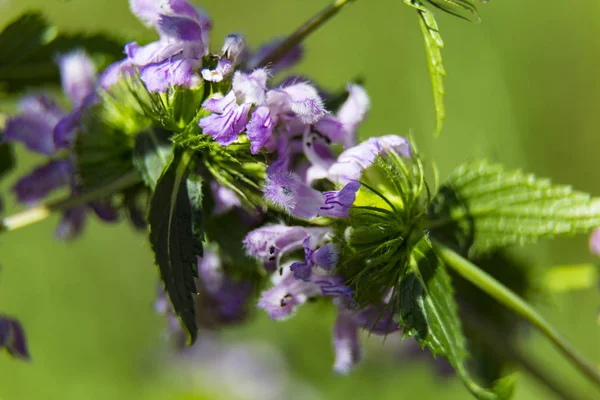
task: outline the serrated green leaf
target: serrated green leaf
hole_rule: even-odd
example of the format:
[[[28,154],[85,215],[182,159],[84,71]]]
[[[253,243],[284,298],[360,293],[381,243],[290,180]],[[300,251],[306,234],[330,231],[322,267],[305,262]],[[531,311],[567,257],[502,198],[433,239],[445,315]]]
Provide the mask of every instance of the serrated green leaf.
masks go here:
[[[429,73],[432,86],[435,114],[436,112],[436,135],[441,132],[446,115],[444,101],[445,90],[444,88],[443,79],[446,74],[443,64],[441,50],[444,46],[437,23],[432,13],[417,0],[405,0],[405,3],[416,9],[419,16],[419,21],[424,38]]]
[[[492,164],[486,161],[480,161],[464,164],[458,167],[442,186],[430,210],[432,233],[441,240],[449,241],[463,249],[467,249],[470,257],[510,245],[531,243],[540,238],[561,235],[571,235],[588,232],[600,225],[600,199],[591,199],[588,194],[572,190],[570,186],[554,185],[547,179],[537,178],[533,175],[524,173],[519,170],[507,171],[499,164]]]
[[[167,165],[171,160],[173,156],[173,145],[169,138],[169,132],[163,130],[155,127],[150,127],[136,136],[133,157],[133,164],[140,173],[146,185],[153,189],[156,188],[158,181]]]
[[[412,336],[419,342],[422,347],[428,347],[434,355],[443,355],[451,363],[467,388],[477,399],[493,400],[508,399],[512,393],[512,385],[505,379],[498,381],[491,390],[483,388],[473,380],[466,366],[467,355],[466,346],[466,341],[458,315],[456,302],[453,297],[453,290],[450,279],[445,267],[434,252],[432,246],[427,237],[423,236],[412,249],[411,255],[410,270],[404,278],[401,288],[400,316],[404,325],[405,336]]]
[[[59,69],[55,59],[57,54],[63,54],[78,49],[83,49],[93,57],[99,68],[104,68],[110,63],[123,57],[122,42],[101,34],[88,35],[80,34],[57,34],[57,29],[49,23],[39,12],[29,12],[24,14],[5,28],[0,35],[0,47],[2,51],[0,55],[0,90],[8,92],[14,92],[22,89],[27,86],[37,86],[48,83],[58,83],[60,79]]]
[[[150,227],[150,242],[154,252],[156,264],[159,266],[160,274],[165,286],[165,291],[171,301],[174,312],[178,315],[189,335],[190,344],[194,342],[197,336],[197,325],[195,315],[195,300],[193,295],[196,291],[195,277],[197,277],[197,256],[202,254],[202,241],[194,235],[192,221],[192,210],[186,182],[191,154],[177,151],[159,179],[152,197],[148,220]]]

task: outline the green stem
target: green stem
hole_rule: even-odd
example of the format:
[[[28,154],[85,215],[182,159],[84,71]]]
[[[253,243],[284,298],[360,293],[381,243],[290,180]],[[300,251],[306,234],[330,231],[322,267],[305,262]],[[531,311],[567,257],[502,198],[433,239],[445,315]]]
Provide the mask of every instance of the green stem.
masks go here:
[[[351,4],[354,0],[338,0],[326,7],[316,15],[311,18],[280,44],[256,63],[250,67],[252,68],[263,67],[278,61],[289,52],[292,48],[300,43],[309,35],[338,13],[345,6]]]
[[[434,242],[434,248],[439,257],[444,261],[446,265],[453,269],[464,278],[494,298],[498,301],[524,318],[543,333],[571,362],[576,368],[599,386],[600,386],[600,375],[596,368],[582,356],[567,342],[565,338],[528,304],[517,295],[478,267],[449,248],[443,245],[438,242]]]
[[[138,171],[131,171],[116,180],[96,189],[83,193],[79,195],[58,200],[42,205],[31,208],[5,218],[0,223],[0,231],[12,231],[43,220],[50,216],[52,212],[59,211],[85,204],[91,201],[100,199],[126,188],[133,186],[141,181]]]

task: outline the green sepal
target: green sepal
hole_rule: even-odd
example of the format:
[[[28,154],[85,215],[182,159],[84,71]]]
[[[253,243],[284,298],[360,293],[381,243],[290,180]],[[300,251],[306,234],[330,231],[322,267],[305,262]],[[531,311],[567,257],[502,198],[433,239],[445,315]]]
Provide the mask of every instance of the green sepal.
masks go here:
[[[193,211],[189,196],[187,182],[189,165],[192,157],[190,153],[177,150],[166,167],[157,184],[152,197],[148,219],[150,227],[150,241],[165,289],[173,307],[175,314],[181,319],[182,323],[189,335],[189,344],[193,343],[197,336],[197,325],[195,311],[195,301],[197,269],[197,257],[202,255],[202,240],[194,235],[194,225],[192,221]]]
[[[460,18],[472,22],[479,22],[480,18],[477,9],[475,0],[425,0],[433,6],[445,12]],[[478,0],[479,3],[487,1],[488,0]]]
[[[430,209],[430,220],[429,225],[434,236],[462,251],[467,250],[470,257],[518,244],[522,245],[534,242],[540,238],[562,235],[568,236],[589,232],[600,224],[600,199],[592,198],[586,193],[575,191],[569,186],[552,184],[549,179],[538,178],[531,174],[526,174],[519,170],[507,171],[500,165],[483,160],[464,164],[458,167],[442,185]]]
[[[422,236],[411,250],[409,267],[400,287],[401,293],[399,306],[401,322],[404,326],[404,337],[414,337],[422,347],[428,347],[434,356],[441,355],[448,359],[467,388],[476,398],[484,400],[497,400],[510,398],[513,390],[512,377],[506,377],[496,381],[492,388],[483,388],[474,380],[467,368],[466,363],[468,356],[465,337],[458,314],[457,304],[453,296],[454,291],[448,274],[445,267],[434,251],[431,243],[426,236]]]

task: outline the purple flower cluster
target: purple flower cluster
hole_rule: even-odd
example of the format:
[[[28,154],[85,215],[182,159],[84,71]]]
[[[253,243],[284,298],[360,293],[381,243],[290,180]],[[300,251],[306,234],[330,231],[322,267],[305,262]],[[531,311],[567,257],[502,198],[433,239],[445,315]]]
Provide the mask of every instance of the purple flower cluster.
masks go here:
[[[53,191],[68,186],[73,194],[77,194],[78,190],[75,175],[75,166],[72,157],[62,155],[63,151],[73,148],[76,135],[79,131],[81,114],[88,107],[95,102],[94,90],[96,83],[96,72],[91,60],[82,50],[59,56],[58,61],[61,74],[63,91],[71,102],[73,109],[69,112],[64,111],[53,99],[45,95],[30,95],[21,100],[19,104],[20,113],[7,121],[5,131],[5,141],[21,143],[31,151],[51,157],[49,161],[18,181],[13,188],[18,201],[30,206],[37,204]],[[57,238],[70,239],[80,234],[84,226],[87,212],[92,209],[101,219],[110,222],[117,220],[118,216],[116,212],[106,201],[94,201],[84,205],[78,206],[65,210],[57,232]]]

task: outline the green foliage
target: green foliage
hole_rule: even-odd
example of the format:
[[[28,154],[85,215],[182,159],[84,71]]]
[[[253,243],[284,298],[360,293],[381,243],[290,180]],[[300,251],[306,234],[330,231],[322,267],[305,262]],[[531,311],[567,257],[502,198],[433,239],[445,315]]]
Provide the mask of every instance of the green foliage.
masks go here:
[[[140,173],[144,182],[150,188],[155,189],[158,181],[162,174],[165,168],[169,163],[173,156],[173,145],[169,139],[169,133],[159,128],[150,127],[136,135],[133,156],[133,164]]]
[[[99,67],[103,67],[118,59],[123,58],[121,42],[101,34],[88,35],[80,34],[69,35],[57,33],[57,29],[49,24],[41,14],[36,12],[30,12],[24,14],[5,28],[0,35],[0,47],[2,51],[0,55],[0,90],[7,92],[16,92],[28,86],[36,86],[48,83],[57,83],[60,79],[58,67],[55,59],[57,55],[66,53],[80,48],[85,49],[87,53],[93,56]]]
[[[188,332],[191,344],[195,341],[197,334],[197,325],[195,317],[195,302],[193,294],[196,293],[195,277],[197,277],[197,256],[202,255],[202,242],[194,233],[195,226],[192,220],[193,210],[188,192],[187,178],[191,154],[177,151],[163,172],[157,184],[152,197],[148,220],[150,227],[150,241],[166,292],[170,299],[175,313],[179,316]],[[200,207],[197,203],[193,207]]]
[[[592,198],[587,194],[573,190],[570,186],[552,184],[548,179],[538,178],[530,174],[525,174],[519,170],[507,171],[500,165],[482,161],[463,164],[458,167],[442,186],[430,210],[430,226],[433,235],[459,248],[467,250],[469,255],[473,256],[516,244],[522,245],[536,241],[538,238],[585,233],[600,225],[600,200]]]
[[[448,13],[471,22],[479,22],[480,18],[476,6],[476,0],[426,0],[428,3],[437,8]],[[478,2],[485,2],[488,0],[478,0]]]
[[[414,228],[419,226],[429,204],[429,191],[424,179],[423,165],[415,151],[413,159],[405,159],[390,150],[385,157],[379,157],[373,165],[364,172],[360,180],[362,184],[350,213],[348,221],[349,229],[340,235],[344,240],[341,260],[336,271],[346,278],[349,285],[355,292],[355,297],[359,305],[378,304],[390,286],[398,285],[406,267],[415,235],[419,236],[420,232]],[[340,229],[346,230],[346,222],[342,222]],[[398,295],[399,291],[394,291],[394,296]]]
[[[458,315],[456,303],[453,297],[453,290],[449,276],[444,266],[434,252],[431,244],[426,236],[422,236],[412,249],[410,257],[410,268],[406,273],[400,286],[401,300],[399,305],[401,321],[404,325],[405,336],[414,337],[423,347],[427,346],[434,355],[442,355],[448,359],[469,391],[479,399],[509,399],[514,388],[509,377],[496,382],[493,389],[484,389],[475,382],[466,367],[467,354],[465,338]]]
[[[479,21],[479,17],[474,0],[404,0],[407,5],[416,9],[419,16],[419,22],[424,37],[426,54],[429,72],[433,93],[434,107],[436,115],[436,135],[441,132],[446,115],[444,100],[445,92],[443,80],[446,73],[443,64],[441,51],[444,45],[437,23],[432,12],[424,5],[423,1],[427,1],[431,5],[450,14],[472,22]]]

